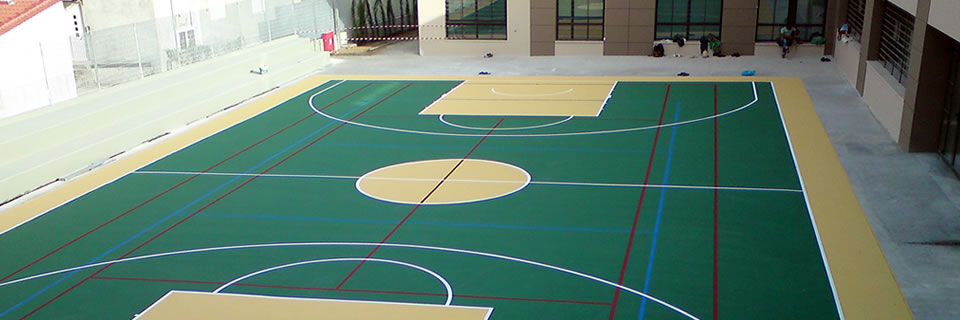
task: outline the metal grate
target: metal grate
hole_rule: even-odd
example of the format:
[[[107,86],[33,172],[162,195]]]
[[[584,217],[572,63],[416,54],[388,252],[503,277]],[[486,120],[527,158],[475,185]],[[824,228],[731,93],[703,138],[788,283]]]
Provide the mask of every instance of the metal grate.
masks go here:
[[[846,22],[849,27],[849,35],[854,39],[861,42],[865,13],[865,0],[848,0],[848,3],[846,15]]]
[[[914,21],[914,17],[908,13],[889,2],[886,2],[884,8],[882,19],[881,32],[879,44],[879,60],[888,71],[902,84],[906,81],[909,64],[911,43]]]

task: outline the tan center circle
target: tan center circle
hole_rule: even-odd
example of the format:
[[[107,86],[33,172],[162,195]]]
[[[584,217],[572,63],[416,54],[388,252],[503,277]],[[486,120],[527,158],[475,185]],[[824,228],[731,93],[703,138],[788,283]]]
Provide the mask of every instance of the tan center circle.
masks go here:
[[[360,177],[356,183],[356,187],[361,193],[376,199],[389,202],[407,204],[453,204],[481,201],[505,196],[523,189],[531,180],[528,172],[514,165],[495,161],[471,159],[439,159],[401,163],[374,170]]]

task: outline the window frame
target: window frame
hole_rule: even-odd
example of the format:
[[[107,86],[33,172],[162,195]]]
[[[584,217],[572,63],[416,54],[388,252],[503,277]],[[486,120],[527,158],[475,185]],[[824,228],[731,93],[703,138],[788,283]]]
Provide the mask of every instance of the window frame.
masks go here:
[[[507,17],[508,13],[506,0],[491,0],[487,6],[492,5],[497,2],[503,1],[503,20],[484,20],[478,15],[474,15],[473,19],[450,19],[450,12],[451,2],[459,2],[463,9],[463,3],[473,2],[475,10],[474,14],[481,9],[480,4],[481,0],[445,0],[445,39],[452,40],[507,40]],[[474,27],[474,38],[451,36],[450,28],[459,28]],[[495,27],[502,27],[502,34],[491,32],[489,37],[481,37],[480,26]],[[453,35],[459,35],[470,34],[461,32]]]
[[[654,11],[654,34],[655,40],[671,39],[678,33],[673,33],[667,38],[658,37],[659,31],[658,29],[662,26],[684,26],[684,35],[687,40],[701,40],[699,39],[690,39],[691,26],[716,26],[718,31],[715,35],[720,40],[722,32],[723,10],[723,6],[724,0],[719,0],[719,15],[720,19],[716,22],[690,22],[691,12],[691,2],[694,0],[680,0],[682,1],[686,1],[686,18],[684,23],[668,22],[663,22],[659,21],[660,0],[656,0],[656,3]]]
[[[779,35],[780,28],[784,28],[792,15],[796,21],[799,3],[797,0],[771,0],[777,3],[783,1],[787,1],[787,15],[783,23],[776,23],[776,16],[774,16],[773,23],[761,23],[760,5],[757,6],[757,15],[755,39],[756,42],[776,42]],[[819,28],[821,34],[826,35],[826,27],[827,13],[829,6],[831,0],[824,0],[822,22],[820,23],[797,23],[795,20],[793,25],[799,30],[798,39],[805,41],[810,41],[810,36],[815,32],[811,32],[811,28]],[[761,28],[769,27],[773,29],[773,39],[760,39]],[[793,6],[789,5],[791,1],[795,1]],[[760,1],[772,1],[770,0],[757,0]]]
[[[605,16],[606,0],[601,0],[600,18],[600,22],[590,22],[588,21],[594,18],[589,16],[578,18],[575,14],[575,7],[577,0],[556,0],[556,40],[559,41],[601,41],[605,40],[605,29],[604,25],[605,21]],[[567,23],[560,23],[561,16],[560,7],[560,1],[570,1],[570,18],[571,22]],[[576,38],[574,30],[576,26],[586,26],[587,30],[585,38]],[[590,30],[597,25],[600,29],[600,33],[599,38],[591,38]],[[561,38],[561,34],[560,30],[564,27],[569,27],[570,38]],[[577,19],[585,19],[589,22],[577,22]]]

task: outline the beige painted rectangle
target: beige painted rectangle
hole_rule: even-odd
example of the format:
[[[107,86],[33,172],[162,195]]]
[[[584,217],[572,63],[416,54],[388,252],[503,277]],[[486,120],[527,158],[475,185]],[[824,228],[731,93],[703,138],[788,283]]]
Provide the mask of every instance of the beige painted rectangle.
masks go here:
[[[555,41],[555,56],[602,56],[604,52],[603,41]]]
[[[462,101],[448,100],[441,100],[419,114],[426,115],[442,115],[513,116],[572,116],[595,117],[599,115],[604,105],[603,101],[573,101],[551,100],[501,100],[497,101],[487,100],[466,100]]]
[[[587,116],[594,117],[599,115],[616,82],[612,81],[566,82],[519,82],[503,81],[499,82],[483,81],[468,81],[455,88],[420,112],[421,115],[467,115],[542,116]]]
[[[845,43],[838,40],[835,47],[834,58],[838,68],[849,82],[855,87],[858,79],[860,60],[860,46],[858,42],[851,40]]]
[[[229,320],[255,320],[264,319],[281,320],[332,319],[377,320],[385,319],[398,320],[484,320],[489,318],[492,308],[403,303],[296,298],[233,294],[179,291],[171,291],[134,319],[139,320]]]
[[[899,142],[900,132],[900,127],[904,103],[903,91],[902,86],[896,88],[899,84],[893,84],[891,79],[886,79],[885,77],[893,78],[888,75],[887,70],[882,68],[877,61],[869,61],[867,65],[863,91],[863,98],[867,103],[871,112],[880,122],[894,140]]]

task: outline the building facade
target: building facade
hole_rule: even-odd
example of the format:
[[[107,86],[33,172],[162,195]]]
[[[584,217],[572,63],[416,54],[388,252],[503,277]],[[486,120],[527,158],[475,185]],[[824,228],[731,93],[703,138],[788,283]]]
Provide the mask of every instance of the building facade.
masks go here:
[[[724,54],[759,55],[779,55],[776,43],[780,28],[792,21],[798,27],[800,40],[807,42],[819,35],[827,39],[825,45],[804,45],[796,50],[799,55],[818,55],[832,51],[838,0],[420,0],[420,44],[422,55],[475,55],[487,52],[496,54],[545,56],[556,55],[650,55],[656,41],[684,37],[691,46],[684,49],[667,44],[667,51],[682,51],[688,54],[699,54],[699,40],[710,34],[723,41],[720,49]]]
[[[960,114],[960,4],[958,0],[420,0],[420,50],[422,55],[479,55],[552,56],[650,55],[658,40],[685,37],[688,45],[680,49],[674,42],[665,44],[666,53],[699,54],[699,39],[711,33],[722,42],[720,49],[724,54],[759,55],[780,55],[776,42],[780,28],[791,22],[799,28],[801,42],[809,42],[816,36],[823,36],[824,44],[800,44],[793,55],[834,55],[838,68],[861,94],[875,116],[903,150],[914,152],[938,152],[953,170],[960,172],[958,125]]]
[[[19,0],[11,3],[0,2],[0,74],[17,76],[0,76],[0,118],[11,116],[70,99],[77,95],[70,45],[68,37],[65,9],[59,0]]]
[[[937,152],[955,172],[960,172],[960,158],[958,154],[958,123],[960,119],[960,20],[960,1],[952,0],[836,0],[838,13],[835,17],[837,24],[847,23],[850,30],[850,36],[836,39],[834,54],[840,70],[861,94],[875,116],[902,150],[914,152]]]

